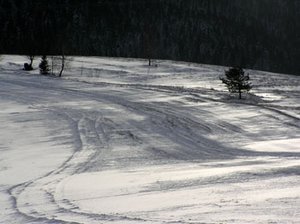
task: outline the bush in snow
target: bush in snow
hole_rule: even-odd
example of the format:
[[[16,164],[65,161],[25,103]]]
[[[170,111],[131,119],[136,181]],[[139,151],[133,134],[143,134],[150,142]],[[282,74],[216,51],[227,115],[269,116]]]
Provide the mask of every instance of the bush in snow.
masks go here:
[[[29,71],[32,70],[32,66],[31,68],[30,65],[28,63],[24,63],[24,69],[25,71]]]
[[[28,58],[30,61],[29,65],[28,63],[24,63],[24,70],[29,71],[33,70],[32,63],[33,65],[34,55],[28,55]]]

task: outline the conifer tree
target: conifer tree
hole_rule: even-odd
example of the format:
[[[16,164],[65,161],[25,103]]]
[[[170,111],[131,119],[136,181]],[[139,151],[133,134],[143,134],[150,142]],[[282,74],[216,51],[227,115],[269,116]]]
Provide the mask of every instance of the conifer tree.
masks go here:
[[[252,87],[250,81],[249,83],[249,78],[250,80],[248,73],[246,76],[242,68],[236,67],[235,68],[231,68],[227,71],[225,71],[225,77],[220,77],[220,79],[227,87],[230,93],[239,93],[239,99],[243,98],[242,97],[242,92],[248,92],[250,91]]]
[[[48,62],[46,55],[43,55],[42,58],[40,65],[39,63],[40,74],[44,75],[48,75],[50,71],[49,65]]]

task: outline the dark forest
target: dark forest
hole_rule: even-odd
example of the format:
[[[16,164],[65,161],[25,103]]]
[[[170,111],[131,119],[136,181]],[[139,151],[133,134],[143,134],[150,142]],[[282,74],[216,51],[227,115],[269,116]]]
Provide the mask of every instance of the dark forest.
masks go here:
[[[166,59],[233,66],[277,72],[300,74],[300,0],[149,0],[25,0],[0,0],[0,54],[51,55],[65,54],[70,55],[92,55],[116,57],[124,57]]]

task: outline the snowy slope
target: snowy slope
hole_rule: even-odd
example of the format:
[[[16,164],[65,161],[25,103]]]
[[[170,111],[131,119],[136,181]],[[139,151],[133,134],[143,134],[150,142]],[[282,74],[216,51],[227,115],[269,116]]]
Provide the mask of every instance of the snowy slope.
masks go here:
[[[150,68],[145,60],[85,57],[74,57],[62,79],[38,75],[38,70],[27,72],[21,70],[26,57],[5,55],[0,62],[0,123],[0,223],[193,223],[300,223],[300,77],[248,70],[254,86],[252,93],[244,96],[244,100],[240,101],[228,93],[218,78],[225,71],[224,67],[168,61],[158,61]]]

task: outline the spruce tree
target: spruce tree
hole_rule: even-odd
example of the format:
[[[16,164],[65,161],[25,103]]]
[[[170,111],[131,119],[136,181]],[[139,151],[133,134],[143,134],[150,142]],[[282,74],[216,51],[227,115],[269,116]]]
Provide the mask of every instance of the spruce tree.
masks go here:
[[[250,80],[248,73],[246,76],[242,68],[236,67],[235,68],[231,68],[227,71],[225,71],[225,77],[220,77],[220,79],[227,87],[230,93],[239,93],[239,99],[243,98],[242,97],[242,92],[248,92],[250,91],[252,87],[250,81],[249,83],[249,78]]]
[[[44,75],[48,75],[50,71],[49,65],[48,62],[46,55],[43,55],[42,58],[40,65],[39,63],[40,74]]]

